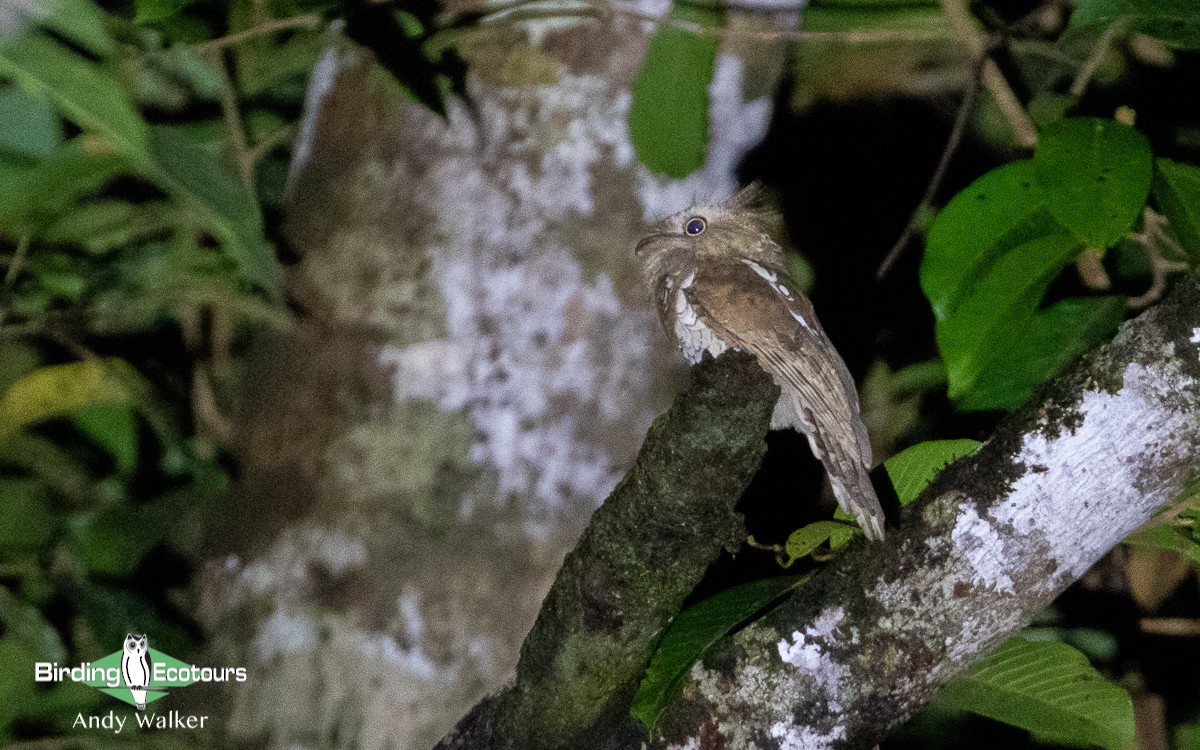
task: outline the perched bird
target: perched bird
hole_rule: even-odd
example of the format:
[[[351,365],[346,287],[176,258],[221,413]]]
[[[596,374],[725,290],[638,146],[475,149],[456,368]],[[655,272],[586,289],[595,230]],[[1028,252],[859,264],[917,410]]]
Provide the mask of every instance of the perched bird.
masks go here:
[[[786,275],[782,248],[767,232],[770,215],[760,204],[761,187],[755,183],[723,204],[690,208],[650,225],[634,251],[641,261],[665,329],[676,336],[684,357],[695,365],[707,351],[714,357],[731,348],[751,353],[782,389],[772,416],[772,429],[794,428],[805,435],[815,456],[824,464],[840,507],[856,516],[868,539],[881,540],[884,534],[884,513],[868,477],[872,453],[852,377],[816,318],[812,305]]]

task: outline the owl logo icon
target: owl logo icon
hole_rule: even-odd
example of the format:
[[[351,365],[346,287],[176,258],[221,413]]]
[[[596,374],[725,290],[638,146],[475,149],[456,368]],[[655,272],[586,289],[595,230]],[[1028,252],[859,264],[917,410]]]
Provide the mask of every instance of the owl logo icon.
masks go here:
[[[121,662],[121,673],[125,686],[129,689],[138,710],[146,710],[146,687],[150,683],[151,663],[148,651],[148,640],[145,634],[139,635],[127,634],[124,641]]]

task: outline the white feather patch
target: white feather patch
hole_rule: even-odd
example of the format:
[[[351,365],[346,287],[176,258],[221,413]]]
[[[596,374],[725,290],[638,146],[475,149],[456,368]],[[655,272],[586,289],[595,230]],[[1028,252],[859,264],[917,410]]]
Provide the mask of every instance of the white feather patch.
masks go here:
[[[676,292],[674,307],[676,315],[675,330],[683,356],[691,365],[700,362],[705,351],[716,357],[728,348],[704,322],[700,320],[695,310],[687,301],[684,291],[694,280],[694,273],[684,281],[680,290]]]

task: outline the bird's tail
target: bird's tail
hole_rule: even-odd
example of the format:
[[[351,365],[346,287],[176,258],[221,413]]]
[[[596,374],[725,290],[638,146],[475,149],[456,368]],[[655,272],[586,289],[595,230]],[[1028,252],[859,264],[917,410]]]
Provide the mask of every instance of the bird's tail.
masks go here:
[[[867,538],[878,542],[884,538],[885,515],[868,475],[871,458],[871,449],[865,428],[856,412],[842,420],[823,423],[808,409],[796,408],[804,416],[802,425],[814,454],[824,464],[838,503],[843,510],[855,515]]]
[[[772,429],[791,426],[805,434],[813,453],[824,465],[839,505],[844,511],[855,515],[867,538],[879,542],[884,537],[885,515],[868,475],[872,453],[866,429],[857,413],[857,403],[843,415],[822,420],[810,409],[804,407],[797,401],[785,396],[779,400],[772,418]]]
[[[879,541],[883,540],[885,516],[881,505],[870,481],[866,468],[856,456],[845,455],[840,457],[828,456],[826,466],[835,496],[841,508],[855,516],[868,539]]]

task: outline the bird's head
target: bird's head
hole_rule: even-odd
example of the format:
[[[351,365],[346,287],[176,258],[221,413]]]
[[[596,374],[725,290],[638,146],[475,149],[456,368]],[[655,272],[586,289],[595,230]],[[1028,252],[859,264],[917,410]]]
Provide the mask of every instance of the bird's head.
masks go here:
[[[709,206],[694,206],[647,225],[645,233],[636,245],[634,253],[641,262],[647,278],[653,281],[665,275],[712,260],[743,258],[753,260],[769,268],[781,268],[783,263],[782,249],[769,233],[775,217],[761,203],[762,186],[755,182],[727,201]]]

